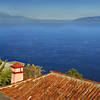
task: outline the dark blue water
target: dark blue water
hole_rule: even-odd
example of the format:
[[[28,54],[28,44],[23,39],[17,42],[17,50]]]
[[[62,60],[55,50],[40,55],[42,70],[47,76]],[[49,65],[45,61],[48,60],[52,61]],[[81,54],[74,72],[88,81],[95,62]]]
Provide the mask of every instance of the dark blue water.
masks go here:
[[[79,72],[83,74],[84,78],[91,79],[91,80],[100,81],[100,55],[100,24],[92,24],[94,25],[88,24],[79,24],[73,23],[75,24],[61,23],[57,23],[59,24],[53,23],[38,24],[34,23],[36,24],[15,24],[9,25],[1,24],[0,27],[0,56],[4,59],[8,58],[9,61],[13,61],[16,60],[27,63],[43,66],[43,68],[47,73],[51,70],[60,71],[60,72],[64,72],[68,71],[72,67],[77,69]]]

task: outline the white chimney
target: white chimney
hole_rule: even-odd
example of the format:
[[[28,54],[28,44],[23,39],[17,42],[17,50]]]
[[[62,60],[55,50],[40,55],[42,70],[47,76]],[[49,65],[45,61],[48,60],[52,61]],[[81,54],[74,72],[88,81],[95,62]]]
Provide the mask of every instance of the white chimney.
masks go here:
[[[14,83],[18,82],[23,80],[23,72],[24,74],[23,69],[24,67],[21,63],[17,62],[11,66],[12,70],[11,80],[11,84]]]

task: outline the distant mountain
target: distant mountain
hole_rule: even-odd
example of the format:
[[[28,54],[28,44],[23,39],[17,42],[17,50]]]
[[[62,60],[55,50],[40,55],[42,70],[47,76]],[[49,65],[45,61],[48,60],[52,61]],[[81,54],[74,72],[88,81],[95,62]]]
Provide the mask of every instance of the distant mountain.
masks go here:
[[[21,16],[14,16],[4,13],[0,12],[0,23],[66,23],[67,21],[67,23],[71,21],[67,20],[59,20],[53,19],[55,20],[41,19],[32,19],[27,17]]]
[[[100,16],[96,16],[92,17],[85,17],[76,19],[73,21],[80,22],[99,22],[100,24]]]
[[[19,23],[23,22],[21,23],[28,22],[34,21],[30,18],[29,18],[22,16],[14,16],[4,13],[0,12],[0,23],[17,23],[21,22]]]
[[[39,19],[34,19],[22,16],[15,16],[11,15],[1,12],[0,13],[0,23],[67,23],[80,22],[87,22],[85,23],[92,22],[99,22],[100,24],[100,16],[90,17],[86,17],[80,18],[73,20],[55,20],[57,19],[52,20],[48,20],[44,19],[45,20]]]

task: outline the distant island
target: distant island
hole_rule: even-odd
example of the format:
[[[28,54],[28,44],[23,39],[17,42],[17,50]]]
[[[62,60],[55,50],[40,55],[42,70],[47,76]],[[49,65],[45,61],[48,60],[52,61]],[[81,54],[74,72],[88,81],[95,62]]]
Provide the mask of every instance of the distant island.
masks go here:
[[[100,20],[100,16],[89,17],[85,17],[79,18],[72,20],[64,20],[50,19],[33,19],[28,17],[20,16],[11,15],[6,13],[0,12],[0,23],[4,23],[2,24],[7,23],[67,23],[80,22],[93,22],[97,23],[98,22],[99,24]]]
[[[91,17],[84,17],[73,20],[76,22],[97,22],[95,23],[99,22],[100,24],[100,16],[95,16]]]
[[[2,24],[6,23],[10,24],[17,23],[64,23],[68,22],[66,23],[73,21],[71,20],[61,20],[51,19],[47,20],[49,19],[38,19],[32,18],[34,19],[27,17],[21,16],[17,16],[11,15],[4,13],[0,12],[0,23],[4,23]]]
[[[28,17],[20,16],[8,15],[10,14],[0,12],[0,23],[4,23],[2,24],[7,23],[12,23],[10,24],[15,23],[64,23],[62,22],[66,23],[64,22],[71,22],[68,20],[60,20],[52,19],[54,20],[50,19],[51,20],[45,19],[33,19]]]
[[[4,13],[0,12],[0,23],[19,23],[19,22],[21,23],[24,22],[22,23],[31,22],[33,19],[27,17],[21,16],[15,16]]]

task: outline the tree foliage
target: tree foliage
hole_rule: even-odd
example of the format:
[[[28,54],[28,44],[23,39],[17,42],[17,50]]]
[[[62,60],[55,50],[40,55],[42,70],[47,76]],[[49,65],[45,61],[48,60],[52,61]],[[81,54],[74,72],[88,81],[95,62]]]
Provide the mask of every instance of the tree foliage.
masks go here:
[[[2,60],[0,57],[0,65],[1,65],[3,61]]]
[[[38,77],[42,75],[42,67],[34,65],[35,64],[29,65],[31,64],[27,64],[24,68],[24,79],[33,78],[34,78]]]
[[[11,83],[11,75],[12,71],[9,69],[6,70],[1,72],[0,73],[0,85],[2,86],[7,85]]]
[[[7,60],[6,59],[2,65],[1,64],[0,72],[2,72],[4,68],[6,63],[7,63],[8,59]]]
[[[3,62],[2,64],[0,68],[0,86],[2,86],[7,85],[11,83],[11,75],[12,71],[9,69],[8,69],[4,71],[3,70],[5,66],[6,62],[7,64],[8,59],[4,61],[4,63],[1,59],[0,57],[0,62]]]
[[[72,68],[67,72],[66,73],[66,74],[76,76],[82,78],[82,74],[79,73],[76,69]]]

